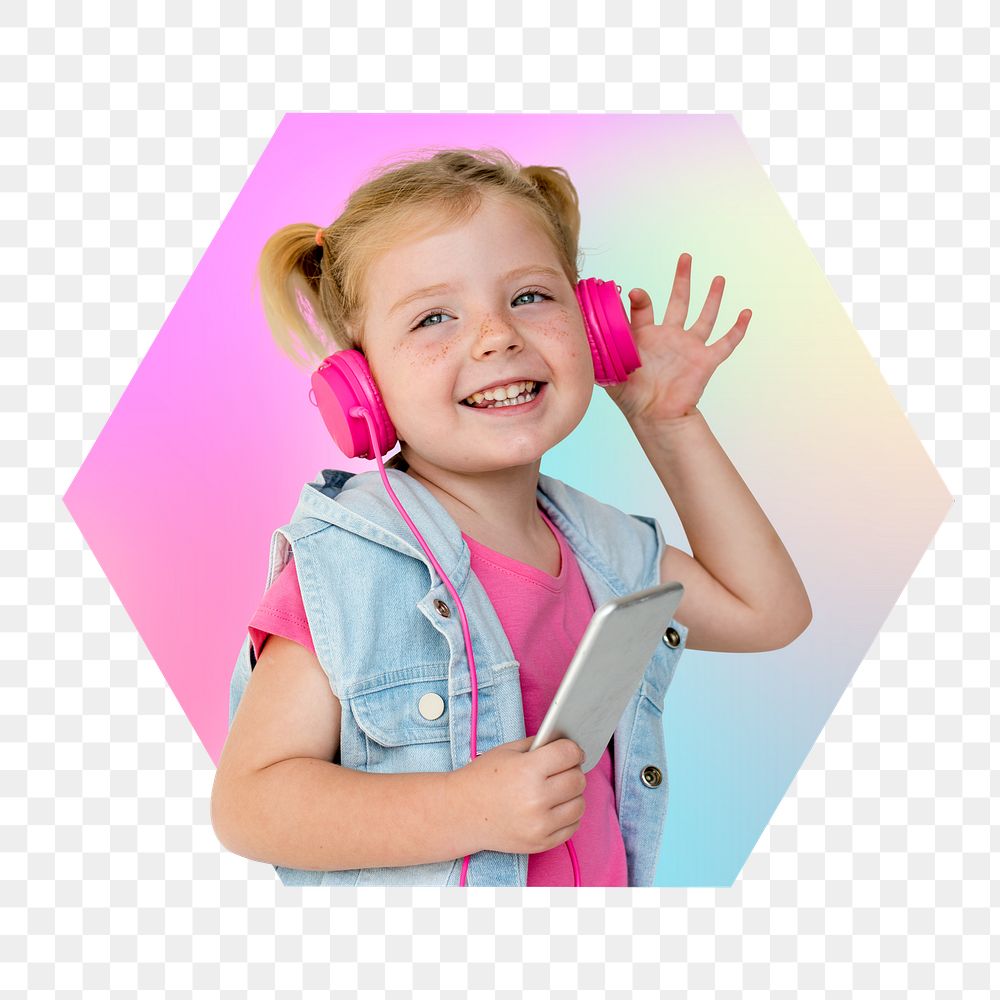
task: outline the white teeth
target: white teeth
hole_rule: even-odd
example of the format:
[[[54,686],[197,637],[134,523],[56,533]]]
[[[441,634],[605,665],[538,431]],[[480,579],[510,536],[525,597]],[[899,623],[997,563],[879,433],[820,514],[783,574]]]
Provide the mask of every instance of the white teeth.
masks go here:
[[[521,404],[533,400],[537,395],[536,390],[521,394],[516,397],[493,402],[488,405],[480,408],[498,408]]]
[[[523,381],[510,384],[506,386],[497,387],[473,394],[466,398],[465,402],[474,405],[487,401],[502,401],[508,399],[515,399],[524,394],[532,391],[537,387],[537,383],[533,381]]]

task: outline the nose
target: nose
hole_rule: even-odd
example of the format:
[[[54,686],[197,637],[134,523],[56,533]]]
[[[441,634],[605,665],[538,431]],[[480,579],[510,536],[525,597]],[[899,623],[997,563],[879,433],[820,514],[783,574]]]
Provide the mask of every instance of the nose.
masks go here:
[[[495,352],[506,353],[513,348],[522,349],[525,341],[514,323],[505,317],[489,314],[483,318],[474,348],[475,357],[483,357]]]

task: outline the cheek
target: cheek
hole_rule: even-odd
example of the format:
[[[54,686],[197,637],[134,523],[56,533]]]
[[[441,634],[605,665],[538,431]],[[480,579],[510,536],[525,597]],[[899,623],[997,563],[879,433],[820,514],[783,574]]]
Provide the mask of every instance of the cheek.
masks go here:
[[[581,359],[589,359],[590,349],[580,312],[573,313],[565,309],[560,309],[557,314],[542,324],[540,330],[548,340],[558,345],[568,358],[574,363],[579,363]]]
[[[415,334],[410,338],[399,342],[392,350],[396,363],[405,367],[407,375],[415,368],[423,372],[434,371],[452,352],[455,345],[451,338],[426,338]]]
[[[392,409],[403,422],[420,424],[422,415],[429,415],[432,410],[431,403],[438,404],[442,398],[450,398],[452,388],[447,360],[455,346],[450,340],[428,338],[403,341],[392,347],[391,375],[382,396],[392,404]]]

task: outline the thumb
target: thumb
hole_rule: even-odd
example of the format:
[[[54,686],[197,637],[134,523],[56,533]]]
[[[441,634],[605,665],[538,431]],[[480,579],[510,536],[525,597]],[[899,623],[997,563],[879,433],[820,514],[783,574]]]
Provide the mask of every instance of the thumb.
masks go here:
[[[630,324],[634,330],[640,327],[654,324],[653,307],[652,301],[645,289],[638,287],[632,289],[628,294],[630,309]]]

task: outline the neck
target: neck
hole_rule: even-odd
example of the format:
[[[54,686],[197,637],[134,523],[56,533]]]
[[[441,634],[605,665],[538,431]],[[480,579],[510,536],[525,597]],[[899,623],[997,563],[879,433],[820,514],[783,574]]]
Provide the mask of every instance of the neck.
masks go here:
[[[546,530],[538,511],[537,500],[540,460],[531,464],[470,475],[426,465],[418,459],[410,462],[406,473],[424,485],[445,508],[462,531],[477,538],[485,528],[489,533],[513,538],[535,535],[541,527]]]

